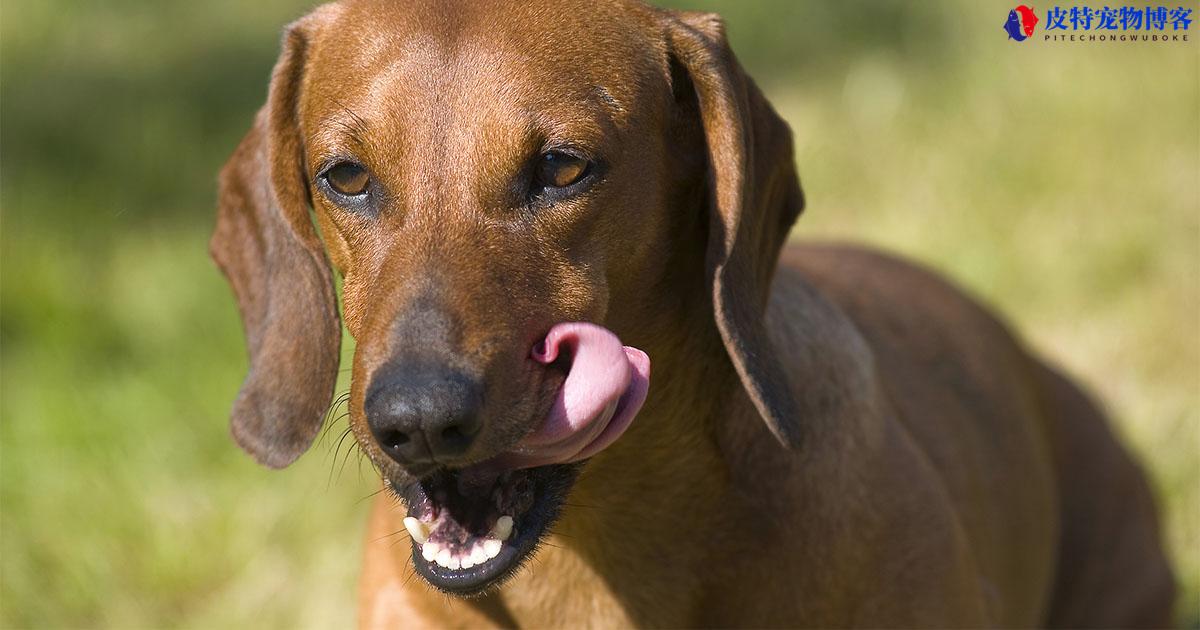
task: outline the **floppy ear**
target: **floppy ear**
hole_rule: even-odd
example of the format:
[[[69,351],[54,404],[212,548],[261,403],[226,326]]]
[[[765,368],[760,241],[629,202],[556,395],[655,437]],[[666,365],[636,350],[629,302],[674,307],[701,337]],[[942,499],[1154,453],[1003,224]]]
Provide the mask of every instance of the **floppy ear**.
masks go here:
[[[209,250],[231,284],[237,300],[249,353],[249,371],[231,411],[231,431],[237,443],[260,463],[279,469],[296,460],[312,443],[320,429],[333,394],[337,373],[341,335],[332,275],[319,237],[310,218],[296,113],[307,42],[304,20],[288,28],[283,40],[283,51],[273,71],[267,102],[258,113],[251,128],[220,173],[217,223]]]
[[[669,50],[694,88],[708,153],[710,214],[706,265],[716,323],[725,347],[751,400],[776,438],[787,447],[796,447],[800,440],[800,415],[784,372],[770,344],[764,324],[764,311],[780,250],[804,203],[793,161],[791,130],[773,109],[736,60],[727,43],[721,18],[714,14],[668,12],[665,19]]]

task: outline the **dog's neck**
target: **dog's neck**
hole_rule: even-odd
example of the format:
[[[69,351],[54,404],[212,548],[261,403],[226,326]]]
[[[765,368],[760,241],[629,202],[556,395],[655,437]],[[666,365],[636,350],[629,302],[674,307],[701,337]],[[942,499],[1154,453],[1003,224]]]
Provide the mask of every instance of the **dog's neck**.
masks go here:
[[[728,397],[713,393],[734,390],[739,382],[714,330],[687,324],[649,338],[641,346],[653,359],[651,392],[637,419],[617,443],[591,460],[583,470],[546,545],[539,552],[533,570],[523,572],[503,590],[504,604],[523,625],[552,626],[564,619],[587,618],[592,606],[628,614],[628,618],[611,620],[617,626],[655,625],[654,620],[683,619],[692,603],[669,598],[697,590],[654,588],[686,579],[700,568],[710,518],[719,517],[724,497],[730,493],[714,426]],[[630,575],[638,575],[637,585],[628,581]]]

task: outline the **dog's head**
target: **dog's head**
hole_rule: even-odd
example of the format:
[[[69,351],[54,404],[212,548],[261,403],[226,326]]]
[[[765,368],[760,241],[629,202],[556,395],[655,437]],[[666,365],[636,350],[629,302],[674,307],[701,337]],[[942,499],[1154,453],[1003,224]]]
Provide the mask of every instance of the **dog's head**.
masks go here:
[[[434,3],[349,2],[324,6],[287,28],[266,104],[221,175],[219,217],[210,249],[235,289],[249,347],[251,369],[232,410],[232,432],[240,445],[266,466],[284,467],[311,446],[331,401],[338,368],[340,326],[330,263],[342,274],[345,321],[356,342],[350,401],[351,426],[361,447],[409,509],[416,569],[435,586],[456,593],[477,593],[513,571],[545,533],[583,460],[616,439],[645,396],[648,358],[616,338],[654,349],[655,337],[685,318],[705,317],[716,328],[750,398],[780,442],[793,447],[801,437],[797,411],[766,339],[761,317],[778,252],[803,203],[792,163],[791,133],[735,62],[716,16],[658,11],[635,4],[572,2]]]

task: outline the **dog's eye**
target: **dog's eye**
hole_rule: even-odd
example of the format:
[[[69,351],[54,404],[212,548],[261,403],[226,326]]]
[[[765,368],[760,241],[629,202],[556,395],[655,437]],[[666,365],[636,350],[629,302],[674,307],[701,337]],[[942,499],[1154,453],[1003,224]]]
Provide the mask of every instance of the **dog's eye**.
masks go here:
[[[370,181],[369,173],[363,166],[349,162],[341,162],[328,169],[325,173],[325,179],[336,192],[348,196],[357,196],[364,193]]]
[[[535,182],[538,187],[547,188],[564,188],[581,180],[588,173],[589,162],[584,158],[563,152],[557,151],[549,151],[540,157],[535,170]]]

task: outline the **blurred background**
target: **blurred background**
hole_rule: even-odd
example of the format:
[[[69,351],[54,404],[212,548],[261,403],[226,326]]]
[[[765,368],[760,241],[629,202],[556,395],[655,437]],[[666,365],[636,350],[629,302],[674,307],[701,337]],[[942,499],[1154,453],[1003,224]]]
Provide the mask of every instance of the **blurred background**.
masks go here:
[[[351,625],[364,519],[378,480],[341,437],[346,420],[336,420],[316,447],[284,473],[260,469],[227,438],[227,411],[244,374],[245,352],[232,295],[205,253],[215,209],[215,175],[263,101],[282,26],[313,5],[291,0],[185,2],[5,0],[0,21],[0,245],[0,627],[345,627]],[[1183,588],[1182,623],[1200,627],[1200,92],[1200,29],[1193,25],[1189,43],[1014,43],[1001,30],[1011,5],[1000,2],[842,2],[688,0],[671,4],[724,13],[735,50],[795,131],[799,170],[810,203],[794,237],[866,241],[930,264],[1006,314],[1034,348],[1078,377],[1107,405],[1122,437],[1145,462],[1161,502],[1167,539]]]

